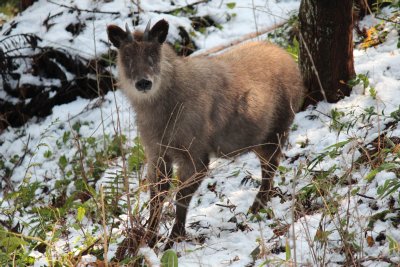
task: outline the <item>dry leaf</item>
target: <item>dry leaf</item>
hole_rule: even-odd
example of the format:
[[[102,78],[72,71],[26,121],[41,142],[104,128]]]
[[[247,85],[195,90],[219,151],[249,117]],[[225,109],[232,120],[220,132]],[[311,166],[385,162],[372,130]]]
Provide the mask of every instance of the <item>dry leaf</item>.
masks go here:
[[[372,247],[375,243],[375,242],[372,236],[368,236],[366,237],[369,248],[370,247]]]

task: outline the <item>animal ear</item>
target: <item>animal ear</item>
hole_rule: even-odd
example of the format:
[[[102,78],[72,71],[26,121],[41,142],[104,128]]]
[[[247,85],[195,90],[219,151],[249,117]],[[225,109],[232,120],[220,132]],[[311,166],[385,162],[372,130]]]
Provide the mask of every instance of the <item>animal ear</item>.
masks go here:
[[[109,25],[107,28],[108,37],[112,44],[117,48],[119,48],[120,47],[122,43],[132,40],[132,36],[130,32],[127,32],[115,25]]]
[[[169,25],[167,21],[163,19],[159,21],[151,28],[151,29],[149,33],[149,41],[156,41],[161,44],[165,42],[168,32],[169,29]]]

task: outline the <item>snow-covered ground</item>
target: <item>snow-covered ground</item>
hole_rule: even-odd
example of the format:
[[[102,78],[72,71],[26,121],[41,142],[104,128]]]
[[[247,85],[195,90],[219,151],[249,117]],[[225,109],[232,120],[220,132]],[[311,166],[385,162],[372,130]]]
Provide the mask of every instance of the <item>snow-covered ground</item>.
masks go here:
[[[379,189],[388,181],[399,180],[398,145],[389,151],[385,160],[393,165],[380,167],[361,160],[365,155],[362,150],[384,132],[388,138],[400,136],[400,128],[396,122],[400,117],[400,63],[399,34],[394,23],[384,22],[384,26],[388,33],[385,42],[375,47],[354,51],[356,73],[367,75],[370,85],[364,88],[362,83],[356,86],[351,95],[335,104],[322,103],[296,115],[282,162],[274,179],[282,194],[271,199],[270,209],[256,217],[246,214],[258,190],[256,181],[261,177],[260,163],[254,154],[246,154],[232,160],[213,159],[209,173],[194,197],[188,214],[187,229],[189,237],[205,236],[204,243],[193,240],[175,244],[173,249],[179,254],[179,266],[272,266],[296,263],[300,266],[325,265],[343,265],[349,252],[364,266],[388,266],[400,263],[399,195],[398,190],[391,196],[379,197]],[[121,92],[117,90],[106,95],[103,101],[79,99],[71,103],[55,107],[51,115],[41,120],[33,120],[20,128],[8,128],[0,136],[2,190],[13,188],[17,193],[12,198],[0,191],[0,220],[22,225],[24,235],[33,236],[38,227],[46,230],[46,240],[55,246],[49,255],[60,257],[71,252],[76,254],[89,244],[88,237],[99,238],[104,234],[100,221],[94,222],[86,218],[78,220],[82,227],[68,228],[67,234],[55,235],[56,229],[47,229],[40,220],[34,220],[29,203],[12,210],[22,203],[30,184],[38,184],[34,191],[35,207],[45,207],[54,204],[60,181],[69,181],[66,196],[76,191],[78,186],[70,176],[76,166],[79,142],[91,143],[92,137],[97,141],[87,153],[90,157],[102,149],[103,141],[121,133],[127,137],[125,147],[132,147],[136,136],[135,115]],[[40,0],[13,20],[18,23],[11,33],[34,33],[42,38],[42,45],[62,47],[88,58],[105,53],[109,50],[105,27],[110,24],[124,25],[132,20],[132,14],[137,11],[137,1],[116,0],[111,2],[86,0],[56,1]],[[196,16],[209,15],[223,27],[209,27],[204,31],[195,33],[193,38],[200,51],[227,44],[246,34],[262,30],[284,21],[297,11],[300,2],[291,0],[271,1],[250,0],[234,1],[213,0],[196,6]],[[191,22],[187,17],[161,13],[195,1],[156,1],[140,1],[141,14],[138,29],[143,29],[148,20],[167,19],[171,26],[168,41],[179,39],[179,25],[191,33]],[[121,172],[123,161],[120,157],[109,161],[101,178],[92,184],[98,193],[102,184],[108,187]],[[109,260],[115,256],[118,243],[122,241],[127,218],[124,214],[119,216],[120,224],[113,229],[108,255]],[[139,206],[148,200],[147,191],[140,188],[138,175],[132,175],[130,182],[133,193],[132,203]],[[140,251],[154,267],[159,265],[162,253],[144,246]],[[60,228],[76,220],[78,211],[70,210],[55,224]],[[87,25],[77,37],[65,30],[66,26],[83,20]],[[36,251],[29,252],[36,260],[34,266],[49,265],[48,254]],[[383,21],[368,15],[359,25],[369,28]],[[166,235],[173,221],[168,219],[161,225],[160,234]],[[139,211],[142,219],[148,217],[148,209]],[[387,9],[380,16],[389,16],[393,9]],[[164,205],[167,210],[171,210],[172,199]],[[123,195],[118,201],[122,206],[127,197]],[[42,23],[50,17],[51,28]],[[12,170],[11,177],[7,176],[6,166]],[[8,30],[9,24],[5,24],[0,34]],[[109,234],[112,219],[107,224]],[[86,12],[93,9],[100,12]],[[87,210],[93,207],[83,206]]]

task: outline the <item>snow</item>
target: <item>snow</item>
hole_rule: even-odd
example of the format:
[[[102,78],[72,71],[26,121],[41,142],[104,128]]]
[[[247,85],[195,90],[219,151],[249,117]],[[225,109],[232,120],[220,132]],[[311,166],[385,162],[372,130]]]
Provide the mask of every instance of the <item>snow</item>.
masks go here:
[[[381,134],[384,124],[394,120],[389,115],[400,107],[400,49],[396,47],[399,37],[396,30],[387,26],[389,32],[384,43],[376,47],[354,51],[356,74],[366,74],[377,93],[375,98],[359,84],[352,94],[335,104],[321,102],[315,107],[297,114],[293,124],[298,127],[290,133],[287,147],[284,152],[287,158],[281,162],[281,166],[287,169],[287,173],[275,175],[275,184],[279,186],[286,199],[274,196],[270,202],[273,219],[261,212],[259,221],[246,213],[258,190],[254,182],[261,179],[260,165],[255,154],[244,154],[232,160],[215,158],[211,160],[210,171],[193,198],[187,218],[187,231],[189,237],[207,236],[205,243],[187,241],[175,244],[173,248],[179,255],[179,266],[238,266],[281,265],[287,263],[285,253],[278,249],[285,246],[286,242],[290,245],[292,258],[296,255],[297,264],[315,265],[323,260],[333,266],[345,260],[344,255],[337,251],[341,237],[337,230],[343,218],[347,221],[348,227],[363,248],[363,252],[355,252],[359,257],[389,255],[388,245],[382,246],[376,243],[370,248],[366,241],[365,232],[375,238],[382,232],[400,242],[400,231],[388,221],[377,220],[371,230],[367,227],[371,216],[385,210],[389,200],[377,198],[377,191],[387,180],[399,177],[393,170],[379,171],[371,184],[364,179],[372,170],[363,166],[353,171],[351,176],[357,183],[348,187],[336,188],[334,192],[342,196],[337,204],[337,218],[320,213],[308,214],[294,220],[293,207],[295,201],[291,197],[313,184],[312,176],[318,171],[327,171],[333,167],[335,176],[342,177],[362,155],[358,148],[371,142]],[[134,137],[138,135],[133,111],[123,94],[118,90],[109,93],[102,99],[89,100],[79,99],[70,103],[54,107],[52,114],[41,120],[33,119],[21,128],[9,128],[0,134],[0,154],[6,159],[23,155],[27,144],[32,148],[20,165],[14,169],[11,180],[15,187],[34,181],[42,182],[54,189],[57,179],[63,179],[65,174],[58,168],[60,155],[72,160],[78,151],[73,136],[64,144],[58,147],[66,131],[72,131],[74,123],[81,122],[79,136],[100,138],[106,135],[111,136],[121,130],[127,137],[128,145],[132,145]],[[132,21],[131,14],[137,10],[134,1],[116,0],[111,2],[87,0],[53,1],[39,0],[15,19],[18,25],[11,33],[35,33],[43,39],[42,44],[65,48],[87,58],[108,52],[106,26],[110,24],[122,25]],[[197,16],[208,15],[222,25],[222,29],[211,27],[203,34],[196,33],[194,40],[201,51],[232,42],[239,37],[283,22],[299,8],[299,1],[275,1],[247,0],[237,1],[233,9],[228,8],[225,1],[214,0],[198,6]],[[149,19],[154,22],[162,18],[167,19],[171,26],[168,39],[172,44],[179,36],[178,26],[182,26],[189,32],[191,27],[189,18],[154,12],[171,10],[197,1],[166,1],[141,1],[142,13],[138,29],[143,29]],[[67,239],[58,238],[53,256],[63,255],[65,246],[73,244],[72,252],[77,253],[84,246],[82,231],[71,229]],[[103,175],[95,185],[96,190],[110,182],[109,174],[121,173],[122,160],[120,158],[110,163]],[[326,156],[311,170],[305,171],[312,160],[333,150],[332,145],[349,140],[340,151],[341,155],[333,158]],[[139,193],[131,202],[141,204],[148,200],[147,192],[139,187],[138,177],[131,175],[131,190]],[[140,248],[140,253],[154,266],[159,266],[162,253],[144,246]],[[333,108],[344,113],[339,119],[341,123],[351,123],[354,127],[335,130],[330,117]],[[65,30],[66,26],[77,21],[86,21],[86,27],[77,37]],[[323,248],[323,244],[314,239],[322,227],[325,232],[330,232],[328,243],[331,249]],[[120,242],[128,217],[122,214],[118,230],[113,229],[113,233]],[[99,225],[84,221],[87,232],[94,232],[94,236],[101,237],[103,233]],[[36,259],[34,266],[48,265],[45,255],[33,250],[30,255]],[[8,219],[1,211],[13,206],[12,202],[1,200],[6,196],[0,191],[0,219]],[[368,16],[359,24],[365,28],[380,23],[379,19]],[[261,259],[253,259],[252,253],[261,243],[266,251]],[[96,9],[105,13],[78,12],[59,5],[65,4],[87,10]],[[370,121],[361,118],[367,109],[372,107],[378,115],[373,115]],[[45,204],[49,197],[40,188],[35,193]],[[13,223],[28,221],[28,216],[17,213]],[[97,259],[92,255],[87,255],[81,259],[82,266]],[[161,225],[160,234],[167,235],[172,222]],[[347,197],[357,187],[361,195],[375,197],[375,201],[358,195]],[[365,262],[366,266],[388,266],[383,262],[371,261]],[[117,242],[109,247],[108,258],[115,256]],[[33,76],[25,75],[23,81],[39,83]],[[48,29],[42,22],[52,15],[51,21],[52,26]],[[274,231],[277,226],[288,229],[278,236]],[[171,209],[174,200],[168,198],[164,208]],[[399,137],[400,129],[397,125],[390,135]],[[316,202],[323,205],[333,204],[320,197]],[[208,189],[208,184],[216,184],[214,193]],[[74,190],[75,185],[71,183],[68,188],[68,194]],[[30,230],[38,225],[25,228],[24,233],[28,235]],[[145,218],[149,214],[146,208],[140,215]],[[49,149],[54,154],[49,157],[44,156]],[[370,209],[373,202],[377,203],[377,210]],[[126,202],[126,196],[122,196],[118,203]],[[398,263],[400,259],[393,256],[391,260]],[[9,29],[6,23],[0,33]],[[5,161],[6,166],[12,168],[11,162]],[[384,14],[389,14],[390,10],[385,8]],[[248,176],[251,181],[242,183]],[[75,216],[71,214],[69,218],[72,222]],[[48,239],[54,238],[48,231]],[[72,168],[68,166],[65,173]]]

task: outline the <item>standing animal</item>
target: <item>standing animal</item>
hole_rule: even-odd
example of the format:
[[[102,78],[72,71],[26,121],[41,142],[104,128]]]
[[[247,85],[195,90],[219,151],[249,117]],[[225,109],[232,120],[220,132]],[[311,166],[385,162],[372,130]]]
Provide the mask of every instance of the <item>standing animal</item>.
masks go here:
[[[123,91],[130,100],[136,114],[138,128],[145,150],[148,166],[147,178],[150,183],[150,215],[146,233],[150,247],[157,243],[157,234],[164,197],[170,186],[173,164],[177,164],[177,176],[180,182],[176,196],[176,216],[167,248],[184,235],[187,210],[192,197],[206,174],[210,155],[231,156],[250,151],[255,152],[260,159],[262,170],[261,187],[250,209],[254,214],[268,202],[273,185],[273,178],[281,153],[281,146],[285,141],[295,113],[300,108],[305,90],[297,65],[288,53],[274,45],[264,42],[249,42],[214,57],[195,57],[185,58],[177,56],[171,47],[164,43],[168,34],[169,24],[164,20],[160,20],[151,28],[149,23],[144,32],[124,30],[112,24],[107,29],[109,40],[118,50],[119,83]]]

